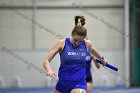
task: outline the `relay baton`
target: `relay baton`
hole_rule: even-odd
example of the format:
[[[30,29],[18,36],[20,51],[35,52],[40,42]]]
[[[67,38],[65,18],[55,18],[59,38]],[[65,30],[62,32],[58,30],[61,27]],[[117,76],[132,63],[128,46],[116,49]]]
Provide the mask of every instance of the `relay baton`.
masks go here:
[[[118,68],[114,66],[112,66],[112,65],[107,63],[105,66],[115,71],[118,71]],[[102,64],[104,64],[98,59],[96,59],[96,62]]]

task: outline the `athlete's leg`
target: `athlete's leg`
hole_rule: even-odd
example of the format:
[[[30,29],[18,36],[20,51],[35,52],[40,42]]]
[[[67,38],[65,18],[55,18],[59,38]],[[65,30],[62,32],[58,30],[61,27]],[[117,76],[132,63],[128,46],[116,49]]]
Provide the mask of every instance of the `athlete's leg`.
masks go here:
[[[93,89],[92,83],[88,82],[87,83],[87,88],[86,93],[91,93],[92,91],[92,87]]]
[[[62,93],[60,92],[55,89],[54,88],[54,92],[52,93]]]
[[[86,93],[86,90],[84,89],[76,88],[78,89],[74,89],[69,93]]]

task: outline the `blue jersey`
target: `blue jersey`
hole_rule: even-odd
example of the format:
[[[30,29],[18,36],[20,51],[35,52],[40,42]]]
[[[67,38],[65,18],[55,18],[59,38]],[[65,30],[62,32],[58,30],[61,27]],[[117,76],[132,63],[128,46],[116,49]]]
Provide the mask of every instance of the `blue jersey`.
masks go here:
[[[59,69],[58,75],[59,79],[73,81],[80,81],[86,78],[85,74],[86,72],[86,62],[85,64],[86,55],[87,51],[85,42],[83,39],[83,41],[79,46],[75,47],[71,44],[70,39],[71,38],[66,38],[65,43],[64,49],[63,50],[60,54],[60,59],[61,63]]]
[[[91,76],[91,70],[90,72],[91,65],[92,57],[89,51],[87,52],[86,61],[86,78],[92,77]]]

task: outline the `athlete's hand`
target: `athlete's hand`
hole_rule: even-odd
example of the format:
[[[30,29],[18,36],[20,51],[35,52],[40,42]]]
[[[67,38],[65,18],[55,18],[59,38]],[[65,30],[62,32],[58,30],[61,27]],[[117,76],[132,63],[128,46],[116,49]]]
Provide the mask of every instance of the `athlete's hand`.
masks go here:
[[[104,67],[108,62],[107,59],[103,59],[102,62]]]
[[[92,57],[93,61],[96,62],[97,57],[93,56]]]
[[[51,69],[47,71],[47,75],[54,79],[54,77],[55,79],[57,75],[56,74],[53,70],[52,70]]]

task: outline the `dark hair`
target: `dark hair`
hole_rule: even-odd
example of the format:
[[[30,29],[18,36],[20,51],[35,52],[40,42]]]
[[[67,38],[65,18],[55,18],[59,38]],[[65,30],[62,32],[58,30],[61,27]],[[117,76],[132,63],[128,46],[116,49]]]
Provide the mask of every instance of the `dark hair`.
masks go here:
[[[80,19],[82,27],[83,26],[85,25],[85,17],[83,16],[75,16],[75,25],[79,24],[78,23],[78,19]]]
[[[87,35],[87,31],[85,27],[84,28],[85,22],[85,17],[83,16],[75,16],[75,26],[73,30],[72,31],[72,37],[73,35],[86,36]],[[80,18],[80,25],[78,25],[79,21]]]

